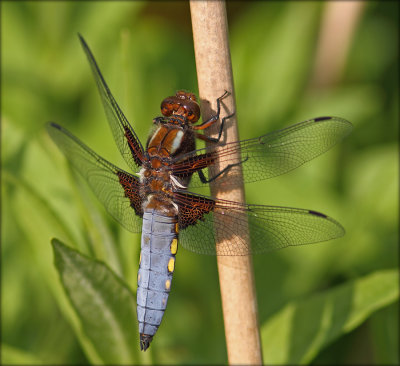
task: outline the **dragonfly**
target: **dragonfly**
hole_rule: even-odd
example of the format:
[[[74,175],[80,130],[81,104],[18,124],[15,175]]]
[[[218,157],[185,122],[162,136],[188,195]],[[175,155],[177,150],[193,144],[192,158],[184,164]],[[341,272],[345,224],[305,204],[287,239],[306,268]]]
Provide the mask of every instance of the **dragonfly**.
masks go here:
[[[132,172],[125,171],[101,157],[63,127],[53,122],[47,124],[48,133],[73,166],[86,180],[88,184],[109,213],[126,229],[135,233],[141,232],[141,248],[138,273],[137,312],[141,350],[145,351],[149,346],[160,325],[166,308],[171,286],[179,240],[179,245],[190,251],[201,254],[231,256],[257,254],[291,246],[315,243],[338,238],[344,235],[345,230],[338,222],[324,214],[313,210],[241,203],[211,197],[188,191],[188,187],[203,187],[211,183],[226,188],[233,187],[242,179],[247,183],[279,176],[298,167],[328,150],[350,133],[352,126],[346,119],[335,117],[322,117],[311,119],[259,137],[230,143],[223,143],[221,139],[225,123],[232,115],[220,119],[221,105],[229,93],[225,92],[217,101],[217,109],[215,115],[199,124],[200,107],[194,94],[181,90],[161,102],[161,116],[153,119],[153,128],[144,147],[114,98],[102,75],[93,55],[83,37],[79,35],[80,41],[93,73],[116,145]],[[221,120],[218,137],[208,137],[202,132]],[[206,141],[211,147],[196,149],[196,139]],[[219,164],[226,167],[217,172]],[[220,237],[227,239],[216,243]]]

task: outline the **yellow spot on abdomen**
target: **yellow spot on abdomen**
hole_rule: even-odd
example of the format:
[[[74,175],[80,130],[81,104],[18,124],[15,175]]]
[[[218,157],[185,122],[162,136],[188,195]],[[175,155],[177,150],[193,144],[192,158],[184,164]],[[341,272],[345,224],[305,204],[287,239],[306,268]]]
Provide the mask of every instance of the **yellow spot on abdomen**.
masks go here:
[[[140,251],[139,266],[141,264],[142,254]]]
[[[174,270],[174,264],[175,260],[174,258],[170,258],[169,262],[168,263],[168,270],[169,272],[173,272]]]
[[[170,288],[170,284],[171,284],[170,280],[166,280],[165,285],[166,290],[169,290]]]
[[[139,282],[141,277],[139,273],[138,276],[138,282]]]
[[[176,238],[174,238],[171,243],[170,248],[171,254],[175,255],[177,252],[177,250],[178,242]]]
[[[175,225],[175,232],[178,233],[179,231],[179,225],[177,222]]]

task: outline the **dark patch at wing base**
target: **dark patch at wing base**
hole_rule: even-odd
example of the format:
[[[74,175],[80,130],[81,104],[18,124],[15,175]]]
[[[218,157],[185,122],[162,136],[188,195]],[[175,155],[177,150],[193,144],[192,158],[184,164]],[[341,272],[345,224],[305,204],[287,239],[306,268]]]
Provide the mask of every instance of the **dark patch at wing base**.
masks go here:
[[[129,147],[132,155],[132,157],[135,162],[137,166],[142,166],[143,162],[144,154],[141,146],[137,139],[133,136],[132,132],[127,126],[123,126],[125,132],[125,136],[128,142]]]
[[[116,173],[119,178],[119,181],[124,190],[126,198],[129,198],[131,205],[135,212],[137,216],[143,217],[142,200],[139,194],[139,179],[122,171],[117,171]]]
[[[203,220],[205,215],[214,209],[215,205],[215,200],[201,196],[186,193],[176,192],[174,195],[174,199],[175,203],[179,206],[179,228],[184,229],[191,225],[195,225],[198,220]]]

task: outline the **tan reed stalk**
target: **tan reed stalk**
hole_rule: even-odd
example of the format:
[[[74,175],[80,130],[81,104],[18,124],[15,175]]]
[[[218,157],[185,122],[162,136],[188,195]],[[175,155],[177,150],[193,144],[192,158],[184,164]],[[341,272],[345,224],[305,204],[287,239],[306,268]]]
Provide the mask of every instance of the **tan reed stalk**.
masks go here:
[[[222,116],[229,114],[235,110],[234,92],[232,71],[228,37],[228,28],[224,1],[207,1],[191,0],[190,5],[198,81],[203,120],[208,119],[216,110],[216,99],[222,95],[227,90],[233,94],[223,100],[227,110],[222,109]],[[224,320],[228,360],[229,364],[246,364],[257,365],[262,364],[262,360],[257,313],[257,304],[256,300],[251,256],[218,256],[217,259]],[[240,202],[244,202],[243,184],[228,192],[221,191],[218,186],[211,185],[211,191],[216,198]],[[238,141],[238,134],[235,117],[229,119],[223,134],[224,142]],[[224,242],[223,234],[217,232],[217,249]],[[225,168],[221,163],[219,169]],[[248,234],[245,240],[249,240]]]

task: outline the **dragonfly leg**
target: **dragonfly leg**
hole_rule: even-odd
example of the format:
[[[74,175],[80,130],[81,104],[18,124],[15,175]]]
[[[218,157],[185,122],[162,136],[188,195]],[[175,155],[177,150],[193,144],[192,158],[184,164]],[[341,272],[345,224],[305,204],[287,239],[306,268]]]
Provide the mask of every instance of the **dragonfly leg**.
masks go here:
[[[198,170],[198,172],[201,182],[207,184],[205,183],[209,183],[213,181],[223,174],[227,172],[234,167],[240,165],[248,160],[248,157],[245,158],[245,159],[237,163],[231,164],[230,164],[227,166],[221,171],[214,176],[208,179],[205,176],[202,170]]]
[[[214,143],[218,143],[220,140],[222,133],[222,132],[224,128],[224,124],[226,120],[234,116],[236,114],[234,113],[231,114],[223,118],[221,121],[218,137],[216,138],[214,138],[202,135],[202,137],[205,137],[204,140],[210,142]]]
[[[225,98],[230,95],[230,92],[226,91],[225,92],[225,93],[217,99],[217,111],[215,115],[211,116],[208,120],[197,126],[193,126],[193,129],[198,130],[203,130],[209,127],[215,123],[216,122],[217,122],[220,117],[221,105],[221,101]],[[222,117],[221,124],[219,130],[218,137],[214,138],[198,134],[196,134],[197,137],[206,141],[215,143],[219,142],[221,137],[224,126],[225,121],[235,115],[235,111],[233,113],[223,118]]]

